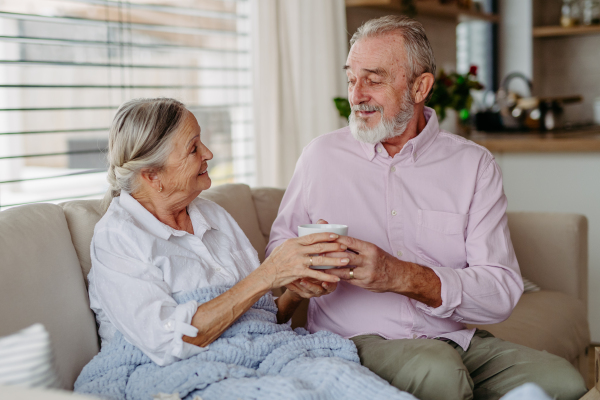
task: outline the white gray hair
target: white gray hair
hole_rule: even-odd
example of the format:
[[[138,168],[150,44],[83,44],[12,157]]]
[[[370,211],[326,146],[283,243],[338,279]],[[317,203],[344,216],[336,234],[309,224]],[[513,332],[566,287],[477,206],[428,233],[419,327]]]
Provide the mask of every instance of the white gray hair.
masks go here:
[[[109,185],[102,204],[104,211],[108,208],[113,198],[120,195],[121,190],[132,194],[137,188],[141,170],[145,168],[154,168],[160,171],[165,165],[172,148],[171,139],[183,120],[187,110],[183,104],[177,100],[166,98],[142,98],[128,101],[120,106],[113,120],[109,133],[109,143],[107,159],[109,164],[107,178]]]
[[[424,73],[432,73],[435,79],[436,71],[436,63],[431,45],[425,33],[423,25],[419,22],[406,16],[388,15],[365,22],[353,35],[350,41],[351,46],[359,40],[366,38],[382,36],[387,34],[396,33],[400,34],[403,39],[407,58],[405,67],[407,72],[408,80],[408,87],[411,88],[418,77]],[[427,100],[429,100],[431,94],[430,90]]]

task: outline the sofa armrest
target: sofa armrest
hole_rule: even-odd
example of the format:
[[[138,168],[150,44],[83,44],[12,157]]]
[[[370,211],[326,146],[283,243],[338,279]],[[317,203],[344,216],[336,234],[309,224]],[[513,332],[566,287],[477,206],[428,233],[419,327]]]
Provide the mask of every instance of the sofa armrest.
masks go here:
[[[588,261],[588,222],[585,216],[577,214],[560,213],[508,212],[508,222],[512,241],[521,270],[522,275],[536,283],[543,289],[561,292],[579,299],[584,305],[587,313]]]

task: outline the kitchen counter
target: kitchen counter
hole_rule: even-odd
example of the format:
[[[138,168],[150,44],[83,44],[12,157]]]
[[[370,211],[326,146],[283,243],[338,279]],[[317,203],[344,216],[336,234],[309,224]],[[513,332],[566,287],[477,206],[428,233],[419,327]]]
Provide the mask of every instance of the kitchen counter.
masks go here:
[[[570,152],[581,153],[600,152],[600,126],[590,126],[588,127],[565,130],[559,130],[543,132],[514,132],[492,133],[472,131],[466,138],[485,147],[493,153],[562,153]]]

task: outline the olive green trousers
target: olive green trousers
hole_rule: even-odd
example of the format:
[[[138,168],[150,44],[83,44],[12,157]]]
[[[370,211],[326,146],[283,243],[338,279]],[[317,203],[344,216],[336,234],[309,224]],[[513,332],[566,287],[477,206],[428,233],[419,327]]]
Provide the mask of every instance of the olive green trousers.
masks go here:
[[[566,359],[544,352],[535,350],[496,338],[487,331],[477,330],[466,352],[459,345],[449,340],[423,339],[407,339],[387,340],[377,335],[364,335],[351,338],[356,345],[362,364],[400,390],[411,393],[420,400],[486,399],[498,399],[512,389],[528,382],[536,383],[549,395],[557,399],[578,399],[586,393],[585,383],[579,372]]]

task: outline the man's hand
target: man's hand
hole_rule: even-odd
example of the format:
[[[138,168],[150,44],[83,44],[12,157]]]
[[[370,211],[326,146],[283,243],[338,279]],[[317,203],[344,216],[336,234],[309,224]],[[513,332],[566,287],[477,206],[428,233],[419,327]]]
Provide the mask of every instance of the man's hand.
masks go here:
[[[347,246],[352,252],[341,253],[350,259],[349,264],[356,268],[342,268],[326,270],[325,272],[339,277],[346,282],[366,289],[373,292],[395,292],[417,300],[431,307],[438,307],[442,304],[441,293],[441,282],[438,276],[429,268],[400,260],[371,243],[342,235],[337,241]],[[331,257],[341,256],[337,254],[328,254]]]

